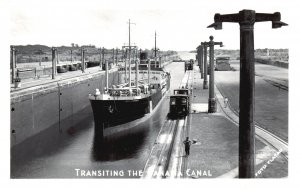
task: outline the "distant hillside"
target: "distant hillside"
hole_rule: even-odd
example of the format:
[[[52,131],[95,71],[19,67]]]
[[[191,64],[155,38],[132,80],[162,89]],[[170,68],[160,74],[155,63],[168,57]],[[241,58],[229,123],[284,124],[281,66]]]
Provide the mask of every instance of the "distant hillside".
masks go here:
[[[14,46],[17,51],[17,63],[23,63],[40,62],[38,61],[46,62],[51,61],[52,57],[52,50],[51,52],[52,47],[36,44],[38,45],[25,45],[27,46],[18,45]],[[64,46],[56,47],[59,55],[59,60],[62,61],[70,61],[71,59],[71,49],[72,51],[72,56],[73,60],[78,61],[82,60],[81,59],[81,49],[83,46],[86,51],[85,54],[87,62],[88,61],[99,61],[100,55],[100,48],[97,48],[93,45],[84,45],[82,46],[74,45],[72,46]],[[112,57],[113,49],[105,49],[105,59],[112,59]],[[164,51],[160,52],[163,56],[176,54],[176,52],[174,51]],[[153,52],[153,51],[147,49],[144,51],[147,51],[150,58],[154,57]],[[119,49],[118,56],[119,57],[121,57],[121,49]]]
[[[255,57],[267,57],[273,60],[289,61],[289,50],[287,49],[270,49],[264,48],[266,49],[255,49]],[[215,50],[215,54],[216,56],[221,55],[228,55],[232,58],[230,59],[239,59],[240,55],[240,51],[238,50],[217,49],[215,49]],[[189,51],[195,53],[197,52],[195,51]]]
[[[38,52],[40,50],[44,52],[51,51],[51,48],[47,46],[43,45],[28,45],[24,46],[14,46],[17,51],[18,54],[34,54]]]

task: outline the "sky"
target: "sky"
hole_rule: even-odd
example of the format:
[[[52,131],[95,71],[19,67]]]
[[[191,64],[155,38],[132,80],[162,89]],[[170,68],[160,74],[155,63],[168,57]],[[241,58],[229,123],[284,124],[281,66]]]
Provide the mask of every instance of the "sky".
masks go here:
[[[268,13],[281,12],[282,21],[288,23],[293,16],[291,10],[291,5],[286,1],[281,0],[263,1],[254,0],[250,1],[236,0],[186,0],[182,1],[174,0],[128,0],[124,1],[120,0],[86,0],[82,1],[76,0],[53,0],[49,1],[27,0],[25,1],[17,0],[6,1],[9,12],[9,41],[11,45],[16,45],[39,44],[50,46],[59,46],[64,45],[69,46],[73,43],[81,45],[93,44],[99,47],[113,48],[128,44],[128,20],[136,24],[131,26],[131,42],[143,49],[146,48],[150,49],[154,47],[154,32],[157,31],[157,46],[162,50],[193,50],[203,41],[208,41],[210,35],[214,35],[215,41],[222,41],[227,49],[239,49],[239,27],[238,23],[223,23],[223,30],[216,30],[206,27],[214,22],[214,14],[217,13],[225,14],[236,13],[243,9],[251,9],[257,12]],[[254,32],[255,40],[255,48],[289,48],[289,37],[291,32],[289,27],[283,27],[279,29],[271,29],[271,22],[256,23]]]

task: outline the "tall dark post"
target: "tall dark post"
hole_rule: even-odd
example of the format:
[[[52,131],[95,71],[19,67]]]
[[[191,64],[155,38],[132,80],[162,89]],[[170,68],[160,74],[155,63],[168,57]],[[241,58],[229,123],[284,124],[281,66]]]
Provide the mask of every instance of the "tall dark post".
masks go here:
[[[102,52],[100,47],[99,50],[99,66],[101,70],[102,64]]]
[[[15,46],[11,46],[11,63],[12,77],[11,82],[14,83],[15,81],[15,80],[16,74],[15,76],[16,72],[15,70],[16,66],[16,59],[15,57],[16,51],[14,47]]]
[[[203,74],[204,76],[203,70],[204,72],[203,65],[203,46],[201,45],[200,44],[197,48],[197,56],[198,64],[200,69],[201,79],[203,79]]]
[[[136,71],[135,76],[135,84],[137,91],[139,87],[138,86],[139,72],[139,64],[138,66],[139,63],[137,58],[135,61],[135,67]]]
[[[112,51],[113,55],[112,60],[113,58],[113,64],[115,64],[115,51],[113,47]]]
[[[59,58],[58,49],[57,48],[55,49],[56,55],[56,64],[59,64]]]
[[[125,71],[124,70],[125,74],[125,81],[123,82],[127,83],[127,59],[126,54],[127,50],[123,51],[124,53],[123,59],[124,63]]]
[[[204,71],[204,78],[203,85],[203,89],[208,89],[208,85],[207,74],[207,51],[208,43],[206,42],[201,42],[201,46],[203,46],[203,48],[204,54],[203,52],[204,59],[204,63],[203,61],[204,67],[203,65]]]
[[[70,55],[71,53],[71,64],[73,61],[73,51],[72,49]]]
[[[122,47],[121,53],[122,57],[121,55],[121,60],[124,64],[125,53],[124,52],[124,48]]]
[[[55,79],[56,71],[56,48],[54,47],[52,47],[52,79]]]
[[[200,64],[199,53],[199,46],[195,49],[197,49],[196,54],[196,58],[195,56],[197,63],[198,67],[199,65],[200,74],[202,77]]]
[[[39,49],[39,66],[41,66],[42,56],[41,58],[42,51],[43,50]]]
[[[118,65],[118,48],[116,48],[116,62]]]
[[[81,65],[82,73],[86,72],[85,71],[85,49],[83,48],[81,48]]]
[[[220,45],[221,47],[223,46],[222,42],[214,42],[213,40],[213,36],[210,36],[209,47],[210,66],[210,70],[209,85],[209,95],[208,104],[209,104],[208,108],[208,112],[211,113],[215,113],[217,109],[217,105],[215,97],[214,86],[214,45]]]
[[[105,70],[106,78],[105,82],[106,86],[106,90],[108,90],[109,82],[107,81],[109,81],[108,77],[109,79],[109,75],[107,74],[109,74],[108,69],[108,60],[106,60],[105,63]]]
[[[254,135],[255,131],[253,120],[254,104],[254,90],[255,86],[254,81],[254,40],[253,27],[255,22],[272,21],[272,28],[279,28],[288,24],[286,24],[280,21],[281,17],[279,12],[272,14],[260,13],[256,13],[252,10],[243,10],[236,14],[219,15],[219,13],[215,14],[214,19],[215,23],[207,27],[213,27],[216,29],[222,29],[222,22],[235,22],[239,23],[240,27],[240,93],[239,106],[240,110],[239,115],[239,178],[253,178],[255,174],[255,139]]]
[[[202,74],[201,79],[205,78],[204,77],[204,69],[203,56],[203,47],[201,44],[200,49],[200,65],[202,69]]]

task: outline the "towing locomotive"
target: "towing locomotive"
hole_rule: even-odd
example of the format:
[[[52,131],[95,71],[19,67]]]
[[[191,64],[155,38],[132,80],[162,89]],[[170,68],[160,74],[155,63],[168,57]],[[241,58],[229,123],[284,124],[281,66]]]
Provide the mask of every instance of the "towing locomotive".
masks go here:
[[[170,104],[169,117],[174,118],[187,116],[189,113],[190,106],[190,102],[189,89],[182,88],[184,89],[175,89],[173,95],[170,96]]]

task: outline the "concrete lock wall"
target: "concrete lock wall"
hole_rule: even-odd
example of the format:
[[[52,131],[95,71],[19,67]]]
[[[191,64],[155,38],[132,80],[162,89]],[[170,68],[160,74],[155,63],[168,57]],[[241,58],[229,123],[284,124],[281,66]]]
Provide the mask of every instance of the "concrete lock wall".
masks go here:
[[[92,111],[88,97],[88,94],[94,94],[96,88],[102,90],[105,85],[105,72],[81,76],[75,78],[63,80],[42,86],[38,86],[38,88],[11,95],[11,147],[23,142],[27,139],[43,131],[48,128],[53,127],[57,127],[57,133],[66,132],[71,126],[75,125],[92,114]],[[118,72],[115,70],[109,74],[109,86],[118,84]]]
[[[288,62],[286,61],[272,61],[271,59],[258,57],[259,58],[255,58],[255,61],[263,64],[271,65],[283,68],[288,68],[289,66]]]

